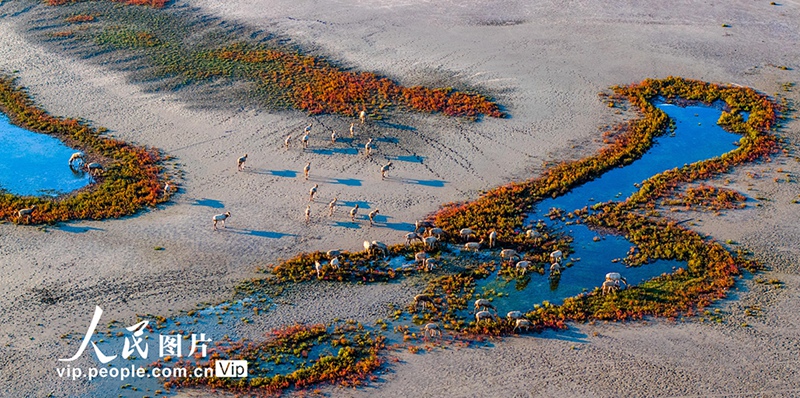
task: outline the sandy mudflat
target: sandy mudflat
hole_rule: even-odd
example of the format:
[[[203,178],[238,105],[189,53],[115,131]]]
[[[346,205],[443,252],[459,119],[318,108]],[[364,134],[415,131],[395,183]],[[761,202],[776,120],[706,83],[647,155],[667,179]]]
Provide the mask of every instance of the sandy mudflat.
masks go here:
[[[222,110],[198,109],[172,93],[147,93],[107,66],[73,59],[36,40],[26,20],[37,8],[16,14],[22,7],[14,1],[0,5],[0,70],[14,71],[39,103],[53,114],[80,117],[109,128],[116,137],[161,149],[175,157],[185,175],[175,202],[130,218],[101,222],[79,222],[45,230],[0,224],[0,396],[87,395],[87,386],[55,377],[56,360],[74,353],[58,336],[69,332],[82,334],[95,304],[105,308],[104,320],[131,321],[136,313],[166,314],[229,298],[233,284],[254,274],[255,268],[301,251],[359,248],[364,239],[399,242],[415,220],[435,210],[440,203],[475,198],[481,190],[534,175],[544,160],[575,158],[599,147],[598,128],[619,119],[596,96],[609,86],[669,75],[750,86],[769,94],[780,92],[782,83],[800,81],[800,5],[797,1],[665,2],[584,2],[312,1],[189,1],[203,12],[286,36],[346,66],[380,73],[408,85],[462,82],[493,94],[513,118],[472,123],[433,115],[398,115],[391,121],[415,130],[379,126],[369,133],[381,138],[371,161],[353,153],[362,136],[351,146],[329,147],[320,128],[309,152],[281,148],[283,136],[299,133],[309,119],[302,113],[264,111],[248,107]],[[423,355],[395,354],[401,359],[365,390],[324,389],[332,396],[800,396],[800,205],[790,203],[800,192],[796,185],[773,182],[781,174],[800,175],[800,164],[792,157],[780,156],[730,175],[730,186],[769,200],[726,215],[696,214],[696,229],[723,241],[730,239],[753,250],[770,269],[761,278],[784,281],[782,290],[744,278],[728,300],[719,304],[725,323],[655,320],[646,324],[574,325],[569,331],[494,342],[491,348],[441,350]],[[344,290],[333,286],[301,286],[289,296],[298,311],[278,310],[255,322],[259,328],[351,317],[369,322],[380,316],[386,303],[406,303],[422,287],[412,283]],[[384,215],[376,227],[348,225],[344,207],[332,221],[323,217],[324,206],[334,195],[347,204],[360,202]],[[321,185],[310,227],[302,223],[307,192],[313,182]],[[208,220],[223,209],[232,212],[228,230],[214,233]],[[800,138],[800,123],[792,120],[780,132],[793,148]],[[350,121],[326,115],[314,122],[344,131]],[[396,161],[389,181],[381,181],[378,170],[388,157]],[[236,172],[234,159],[248,152],[248,172]],[[313,162],[312,182],[298,178],[306,161]],[[744,316],[744,306],[761,305],[761,317]],[[782,94],[798,102],[798,88]],[[756,171],[762,178],[747,178],[746,171]],[[90,396],[117,396],[95,390]]]

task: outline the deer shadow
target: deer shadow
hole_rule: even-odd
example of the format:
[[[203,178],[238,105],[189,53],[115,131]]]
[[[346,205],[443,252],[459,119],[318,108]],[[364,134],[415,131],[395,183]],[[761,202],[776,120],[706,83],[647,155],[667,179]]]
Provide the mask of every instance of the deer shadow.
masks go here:
[[[359,210],[366,209],[370,209],[369,202],[363,201],[339,201],[340,205],[341,206],[353,208],[357,203],[359,207]]]
[[[194,199],[194,201],[191,205],[198,206],[203,206],[217,209],[221,209],[224,208],[224,204],[221,201],[212,199],[204,198],[200,198],[202,199]]]
[[[272,231],[268,231],[254,230],[234,228],[225,228],[229,232],[243,235],[247,235],[272,239],[279,239],[285,237],[297,237],[297,235],[295,234],[284,233]]]
[[[377,124],[383,127],[400,130],[407,131],[414,131],[418,130],[415,127],[401,124],[382,121],[383,122],[378,122]]]
[[[425,186],[430,187],[440,188],[444,187],[447,181],[441,180],[426,180],[414,179],[402,178],[398,180],[403,183],[410,184]]]
[[[299,173],[293,170],[266,170],[252,169],[248,171],[250,172],[258,174],[265,174],[279,177],[288,178],[296,178]]]
[[[332,155],[336,154],[351,155],[358,155],[358,148],[347,147],[349,148],[317,148],[309,149],[309,152],[320,155]]]
[[[388,220],[393,217],[379,214],[375,216],[374,221],[376,227],[385,227],[393,230],[402,231],[414,231],[414,224],[403,222],[388,222]]]
[[[309,177],[309,181],[324,183],[335,184],[349,186],[361,186],[363,181],[359,179],[347,178],[338,178],[322,177],[316,176],[318,177]]]
[[[378,137],[373,139],[376,142],[388,143],[395,144],[399,143],[399,139],[396,137]]]
[[[84,233],[88,231],[105,231],[105,229],[93,227],[83,226],[61,225],[56,228],[62,231],[72,233]]]
[[[351,229],[361,229],[361,226],[359,222],[345,221],[336,221],[332,224],[336,227]]]
[[[416,155],[409,155],[407,156],[398,156],[388,157],[389,160],[401,162],[417,163],[421,163],[420,164],[424,161],[425,157]]]
[[[567,341],[577,343],[588,343],[590,342],[586,339],[587,335],[583,333],[579,332],[577,328],[570,326],[565,330],[543,330],[539,336],[541,338]]]

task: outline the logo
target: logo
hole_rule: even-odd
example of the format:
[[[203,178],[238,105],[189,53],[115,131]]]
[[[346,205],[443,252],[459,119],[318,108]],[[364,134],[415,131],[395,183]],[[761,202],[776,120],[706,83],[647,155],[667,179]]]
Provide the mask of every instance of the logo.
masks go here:
[[[122,350],[122,358],[127,359],[137,352],[142,359],[148,359],[149,347],[143,336],[146,330],[150,332],[149,321],[145,320],[124,329],[133,334],[125,338]],[[81,344],[76,353],[71,358],[59,358],[58,361],[69,362],[73,361],[81,356],[90,343],[98,360],[103,364],[107,364],[118,357],[118,355],[108,355],[102,352],[96,343],[91,341],[103,312],[97,305],[92,320]],[[172,335],[159,335],[159,357],[171,356],[182,357],[182,346],[181,342],[183,338],[182,334]],[[190,350],[186,356],[191,356],[198,352],[204,359],[207,355],[207,347],[212,340],[206,337],[205,332],[198,335],[192,333]]]
[[[103,310],[97,305],[86,333],[75,353],[70,358],[59,358],[58,362],[75,362],[88,349],[92,350],[100,366],[81,368],[69,364],[55,369],[59,377],[67,377],[73,379],[117,378],[122,381],[131,378],[206,378],[213,377],[240,378],[248,376],[248,364],[246,360],[217,360],[214,366],[198,366],[192,367],[177,363],[174,367],[166,366],[149,366],[145,364],[149,357],[164,358],[165,364],[173,359],[192,357],[196,359],[207,358],[212,339],[204,333],[181,332],[180,334],[156,334],[150,324],[150,320],[142,320],[133,325],[121,329],[116,333],[120,340],[105,341],[96,337],[96,330],[100,322]],[[150,350],[148,340],[158,344],[157,349]],[[135,361],[119,367],[120,359]],[[98,337],[102,337],[103,333],[97,333]]]
[[[226,377],[233,377],[237,378],[246,377],[248,372],[248,364],[246,360],[217,360],[215,367],[215,376],[219,378]]]

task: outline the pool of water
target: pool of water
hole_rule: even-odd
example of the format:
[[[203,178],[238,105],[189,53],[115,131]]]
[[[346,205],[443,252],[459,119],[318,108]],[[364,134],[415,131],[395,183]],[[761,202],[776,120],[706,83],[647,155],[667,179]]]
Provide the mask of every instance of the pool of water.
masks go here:
[[[76,190],[88,185],[93,181],[87,173],[79,172],[73,172],[68,165],[69,158],[76,150],[67,146],[58,139],[48,135],[30,131],[11,124],[8,117],[0,113],[0,190],[23,196],[56,196]]]

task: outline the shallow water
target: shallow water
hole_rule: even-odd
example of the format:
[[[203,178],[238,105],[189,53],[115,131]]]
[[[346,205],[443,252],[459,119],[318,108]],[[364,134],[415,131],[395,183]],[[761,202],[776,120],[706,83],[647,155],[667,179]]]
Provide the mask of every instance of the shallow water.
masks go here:
[[[503,277],[496,274],[477,282],[476,294],[492,299],[500,314],[513,310],[530,311],[534,305],[547,301],[553,304],[560,304],[564,299],[601,286],[607,272],[619,272],[632,286],[685,265],[683,262],[660,260],[638,267],[627,267],[619,260],[625,257],[633,245],[622,236],[599,233],[582,224],[567,225],[560,220],[551,220],[543,215],[552,208],[558,208],[569,212],[592,204],[611,200],[622,201],[639,189],[633,186],[656,174],[676,167],[719,156],[736,148],[734,142],[739,140],[740,136],[726,131],[716,124],[722,110],[709,106],[693,106],[681,107],[671,104],[661,103],[656,106],[663,110],[676,124],[675,132],[657,138],[653,146],[639,159],[627,166],[610,170],[598,178],[584,184],[557,198],[544,200],[536,205],[527,220],[527,224],[542,220],[549,226],[573,236],[572,246],[575,251],[570,257],[579,260],[563,271],[560,278],[554,280],[545,275],[534,274],[524,279]],[[502,292],[504,297],[497,297],[496,292]],[[594,241],[594,237],[601,237],[600,241]]]
[[[58,139],[48,135],[30,131],[11,124],[7,116],[0,113],[0,190],[23,196],[56,196],[76,190],[88,185],[93,181],[87,173],[80,172],[76,173],[71,170],[68,164],[69,157],[77,151],[67,146]]]
[[[247,298],[198,309],[192,316],[185,314],[167,318],[165,322],[157,324],[153,316],[142,316],[148,323],[149,333],[143,334],[148,338],[139,344],[141,348],[147,347],[147,356],[144,360],[134,346],[133,334],[125,329],[134,325],[117,325],[108,329],[104,328],[109,319],[102,318],[95,334],[96,338],[101,333],[105,334],[105,339],[96,339],[98,349],[105,355],[118,355],[110,363],[116,368],[132,367],[144,368],[162,358],[161,354],[168,354],[159,352],[161,344],[159,335],[169,336],[181,335],[181,356],[170,355],[176,359],[187,359],[192,346],[191,336],[194,334],[197,339],[211,339],[206,348],[210,351],[227,336],[233,341],[239,340],[235,326],[244,319],[253,317],[253,307],[258,307],[263,311],[273,304],[267,298]],[[99,396],[134,397],[173,395],[161,393],[153,395],[156,390],[163,390],[163,379],[151,377],[99,377],[91,380],[92,389],[85,396],[90,397]],[[125,339],[130,340],[132,353],[128,359],[122,359]],[[82,355],[96,357],[90,345]],[[164,363],[167,368],[175,367],[175,361]],[[209,360],[210,354],[202,360]],[[99,360],[96,366],[100,367]]]
[[[624,258],[632,244],[620,235],[600,234],[581,224],[569,225],[568,233],[574,237],[573,248],[576,252],[569,256],[577,261],[572,261],[573,265],[562,271],[560,278],[550,279],[548,270],[544,276],[534,272],[524,277],[520,276],[515,278],[494,274],[477,282],[476,294],[486,298],[490,298],[502,317],[509,311],[518,311],[527,312],[533,309],[535,305],[546,301],[555,305],[561,304],[565,298],[572,297],[600,286],[604,280],[605,273],[618,272],[626,278],[628,284],[635,285],[664,273],[670,273],[686,264],[679,261],[661,260],[639,267],[626,267],[619,259]],[[504,296],[498,297],[486,292],[502,292]],[[591,239],[600,236],[599,242]],[[468,316],[468,312],[464,311],[463,316]],[[564,263],[571,262],[567,258]]]

